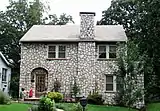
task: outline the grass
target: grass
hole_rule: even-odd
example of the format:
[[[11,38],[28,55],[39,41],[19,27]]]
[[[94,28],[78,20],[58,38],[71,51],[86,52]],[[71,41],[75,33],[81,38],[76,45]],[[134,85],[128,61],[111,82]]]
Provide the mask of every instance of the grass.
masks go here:
[[[160,103],[152,103],[148,105],[147,106],[147,111],[160,111]]]
[[[130,109],[130,110],[127,108],[115,106],[111,106],[101,105],[87,105],[86,109],[87,107],[88,110],[86,111],[138,111],[134,109]],[[73,103],[59,103],[56,105],[61,104],[61,106],[64,106],[62,107],[68,111],[70,110],[68,109],[72,109],[73,105]]]
[[[128,108],[127,108],[115,106],[111,106],[99,105],[87,105],[87,109],[89,109],[86,111],[138,111],[134,109],[129,110]],[[27,104],[17,103],[13,103],[9,105],[0,105],[0,111],[28,111],[28,108],[32,105]],[[160,103],[154,103],[147,105],[146,109],[147,107],[147,110],[145,111],[160,111]],[[72,108],[73,107],[73,103],[57,103],[60,104],[68,110],[66,111],[70,111],[68,109]]]
[[[104,106],[100,105],[88,105],[87,108],[88,110],[86,111],[137,111],[135,110],[130,110],[126,108],[113,106],[106,106],[102,105]],[[0,111],[28,111],[28,108],[32,105],[27,104],[17,103],[13,103],[9,105],[0,105]],[[73,107],[73,104],[71,103],[58,103],[61,104],[67,108],[68,109],[69,109]],[[156,111],[160,111],[160,110],[154,110]],[[66,110],[68,111],[70,110]]]
[[[92,105],[88,105],[88,111],[138,111],[134,109],[129,110],[128,108],[114,106],[106,106]]]
[[[9,105],[0,105],[0,111],[28,111],[28,108],[32,105],[26,104],[17,103],[13,103]]]

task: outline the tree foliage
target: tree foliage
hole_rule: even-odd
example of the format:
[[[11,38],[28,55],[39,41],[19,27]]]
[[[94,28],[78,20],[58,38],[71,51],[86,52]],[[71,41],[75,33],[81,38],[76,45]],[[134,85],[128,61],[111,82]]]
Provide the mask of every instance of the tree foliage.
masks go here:
[[[118,70],[115,72],[117,77],[116,82],[117,80],[117,93],[115,97],[115,100],[118,105],[123,106],[140,108],[143,106],[139,106],[138,107],[137,103],[142,103],[141,105],[143,104],[144,97],[143,99],[144,92],[143,79],[143,60],[142,58],[138,56],[138,49],[135,43],[133,42],[127,42],[129,43],[125,44],[119,46],[118,55],[118,60],[117,62]]]
[[[118,24],[123,25],[129,40],[135,41],[139,49],[139,56],[144,56],[144,70],[143,70],[145,77],[146,100],[150,101],[154,99],[159,99],[156,97],[160,97],[160,81],[159,83],[160,75],[160,52],[160,23],[160,1],[158,0],[112,0],[111,6],[107,9],[108,10],[103,11],[103,16],[101,20],[97,22],[97,24],[102,25],[107,25]]]
[[[59,18],[55,15],[48,15],[45,17],[44,18],[43,14],[46,9],[44,5],[38,0],[34,0],[30,2],[27,1],[29,0],[17,0],[19,1],[10,0],[9,6],[6,7],[8,8],[4,11],[0,11],[0,50],[7,58],[11,62],[13,67],[12,72],[12,76],[15,77],[19,77],[20,71],[20,45],[19,41],[22,36],[34,25],[47,24],[60,25],[64,25],[68,23],[69,22],[73,22],[72,18],[70,15],[62,14]],[[15,90],[19,91],[18,90],[16,85],[16,89],[13,86],[13,90]],[[11,79],[11,81],[14,81],[14,79]]]

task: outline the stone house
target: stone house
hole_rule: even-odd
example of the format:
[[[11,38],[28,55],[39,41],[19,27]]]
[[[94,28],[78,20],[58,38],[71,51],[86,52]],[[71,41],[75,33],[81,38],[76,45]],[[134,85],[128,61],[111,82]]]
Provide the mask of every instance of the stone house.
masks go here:
[[[10,64],[1,52],[0,53],[0,90],[1,90],[6,93],[8,94],[10,85],[11,73],[11,69]]]
[[[98,92],[103,95],[103,98],[110,103],[116,91],[116,77],[114,73],[116,58],[116,42],[123,42],[128,41],[124,30],[122,26],[118,25],[111,25],[103,26],[105,25],[95,26],[94,21],[95,13],[91,12],[80,12],[80,25],[35,25],[22,37],[20,41],[21,45],[21,54],[20,77],[20,88],[24,87],[25,89],[29,90],[32,85],[35,93],[34,94],[35,97],[39,97],[45,90],[51,91],[53,88],[53,84],[56,79],[60,81],[61,85],[60,91],[65,94],[70,94],[73,82],[75,77],[80,90],[80,94],[86,96],[95,89],[95,84],[97,84]]]

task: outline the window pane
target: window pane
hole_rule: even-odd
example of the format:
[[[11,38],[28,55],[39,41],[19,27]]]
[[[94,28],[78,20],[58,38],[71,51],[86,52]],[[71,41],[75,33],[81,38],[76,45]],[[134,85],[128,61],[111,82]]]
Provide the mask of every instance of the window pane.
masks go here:
[[[109,46],[109,58],[116,58],[116,46]]]
[[[2,69],[2,81],[6,81],[7,75],[7,69],[3,68]]]
[[[113,91],[113,84],[106,84],[106,90],[109,91]]]
[[[113,76],[106,76],[106,83],[113,83]]]
[[[102,53],[99,53],[99,58],[106,58],[106,52]]]
[[[65,50],[65,46],[59,46],[59,51],[62,52],[60,51],[64,52]]]
[[[106,75],[106,90],[109,91],[113,91],[113,76],[111,75]]]
[[[58,56],[59,55],[58,59],[59,58],[65,58],[65,52],[59,52]]]
[[[109,58],[116,58],[116,53],[109,53]]]
[[[99,46],[99,58],[106,58],[106,46]]]
[[[56,49],[56,47],[54,46],[49,46],[49,51],[55,51]]]
[[[109,52],[116,52],[116,46],[109,46]]]
[[[106,52],[106,46],[99,46],[99,52]]]
[[[56,53],[54,52],[49,52],[48,54],[48,58],[56,58]]]

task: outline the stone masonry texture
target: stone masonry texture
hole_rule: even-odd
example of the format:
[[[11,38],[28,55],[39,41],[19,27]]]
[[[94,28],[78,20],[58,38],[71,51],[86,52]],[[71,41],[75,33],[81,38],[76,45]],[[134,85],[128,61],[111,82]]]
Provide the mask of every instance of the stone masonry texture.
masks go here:
[[[113,74],[114,72],[114,68],[116,67],[114,61],[101,61],[97,60],[96,43],[92,42],[79,42],[81,43],[64,44],[62,45],[66,45],[66,51],[67,55],[66,59],[61,60],[61,59],[50,60],[47,57],[48,44],[38,43],[25,43],[21,44],[21,64],[20,73],[21,71],[20,78],[20,87],[24,87],[27,90],[29,90],[32,84],[31,81],[31,74],[34,69],[39,68],[44,68],[48,73],[48,78],[45,80],[48,80],[48,85],[47,89],[49,92],[53,88],[53,84],[56,78],[61,82],[61,92],[65,94],[70,94],[71,88],[71,82],[72,84],[75,76],[78,85],[80,89],[80,94],[86,96],[95,89],[95,82],[99,83],[98,84],[99,93],[100,93],[107,99],[105,100],[111,102],[114,95],[112,92],[108,93],[105,92],[105,74]],[[52,44],[56,45],[55,43]]]
[[[64,59],[48,59],[47,55],[48,51],[48,45],[52,44],[53,45],[61,45],[61,43],[21,43],[21,55],[20,76],[20,88],[23,87],[27,90],[29,90],[32,85],[34,92],[35,90],[35,83],[36,79],[32,84],[31,81],[31,74],[34,69],[38,68],[42,68],[46,70],[48,74],[47,73],[46,79],[45,77],[47,83],[46,86],[48,91],[51,91],[53,88],[53,83],[54,83],[56,79],[61,82],[61,87],[60,92],[66,95],[70,94],[72,87],[73,82],[75,77],[80,90],[80,95],[82,96],[86,96],[95,89],[95,83],[97,83],[98,91],[99,93],[103,95],[103,98],[107,104],[111,104],[114,103],[113,98],[115,94],[115,92],[106,92],[105,87],[105,75],[114,74],[114,70],[117,66],[115,64],[116,61],[110,60],[98,60],[98,54],[97,47],[98,43],[91,41],[93,40],[95,35],[94,28],[94,14],[81,14],[80,36],[79,36],[82,41],[78,42],[67,43],[63,43],[66,47],[66,58]],[[106,44],[108,44],[107,41]]]

